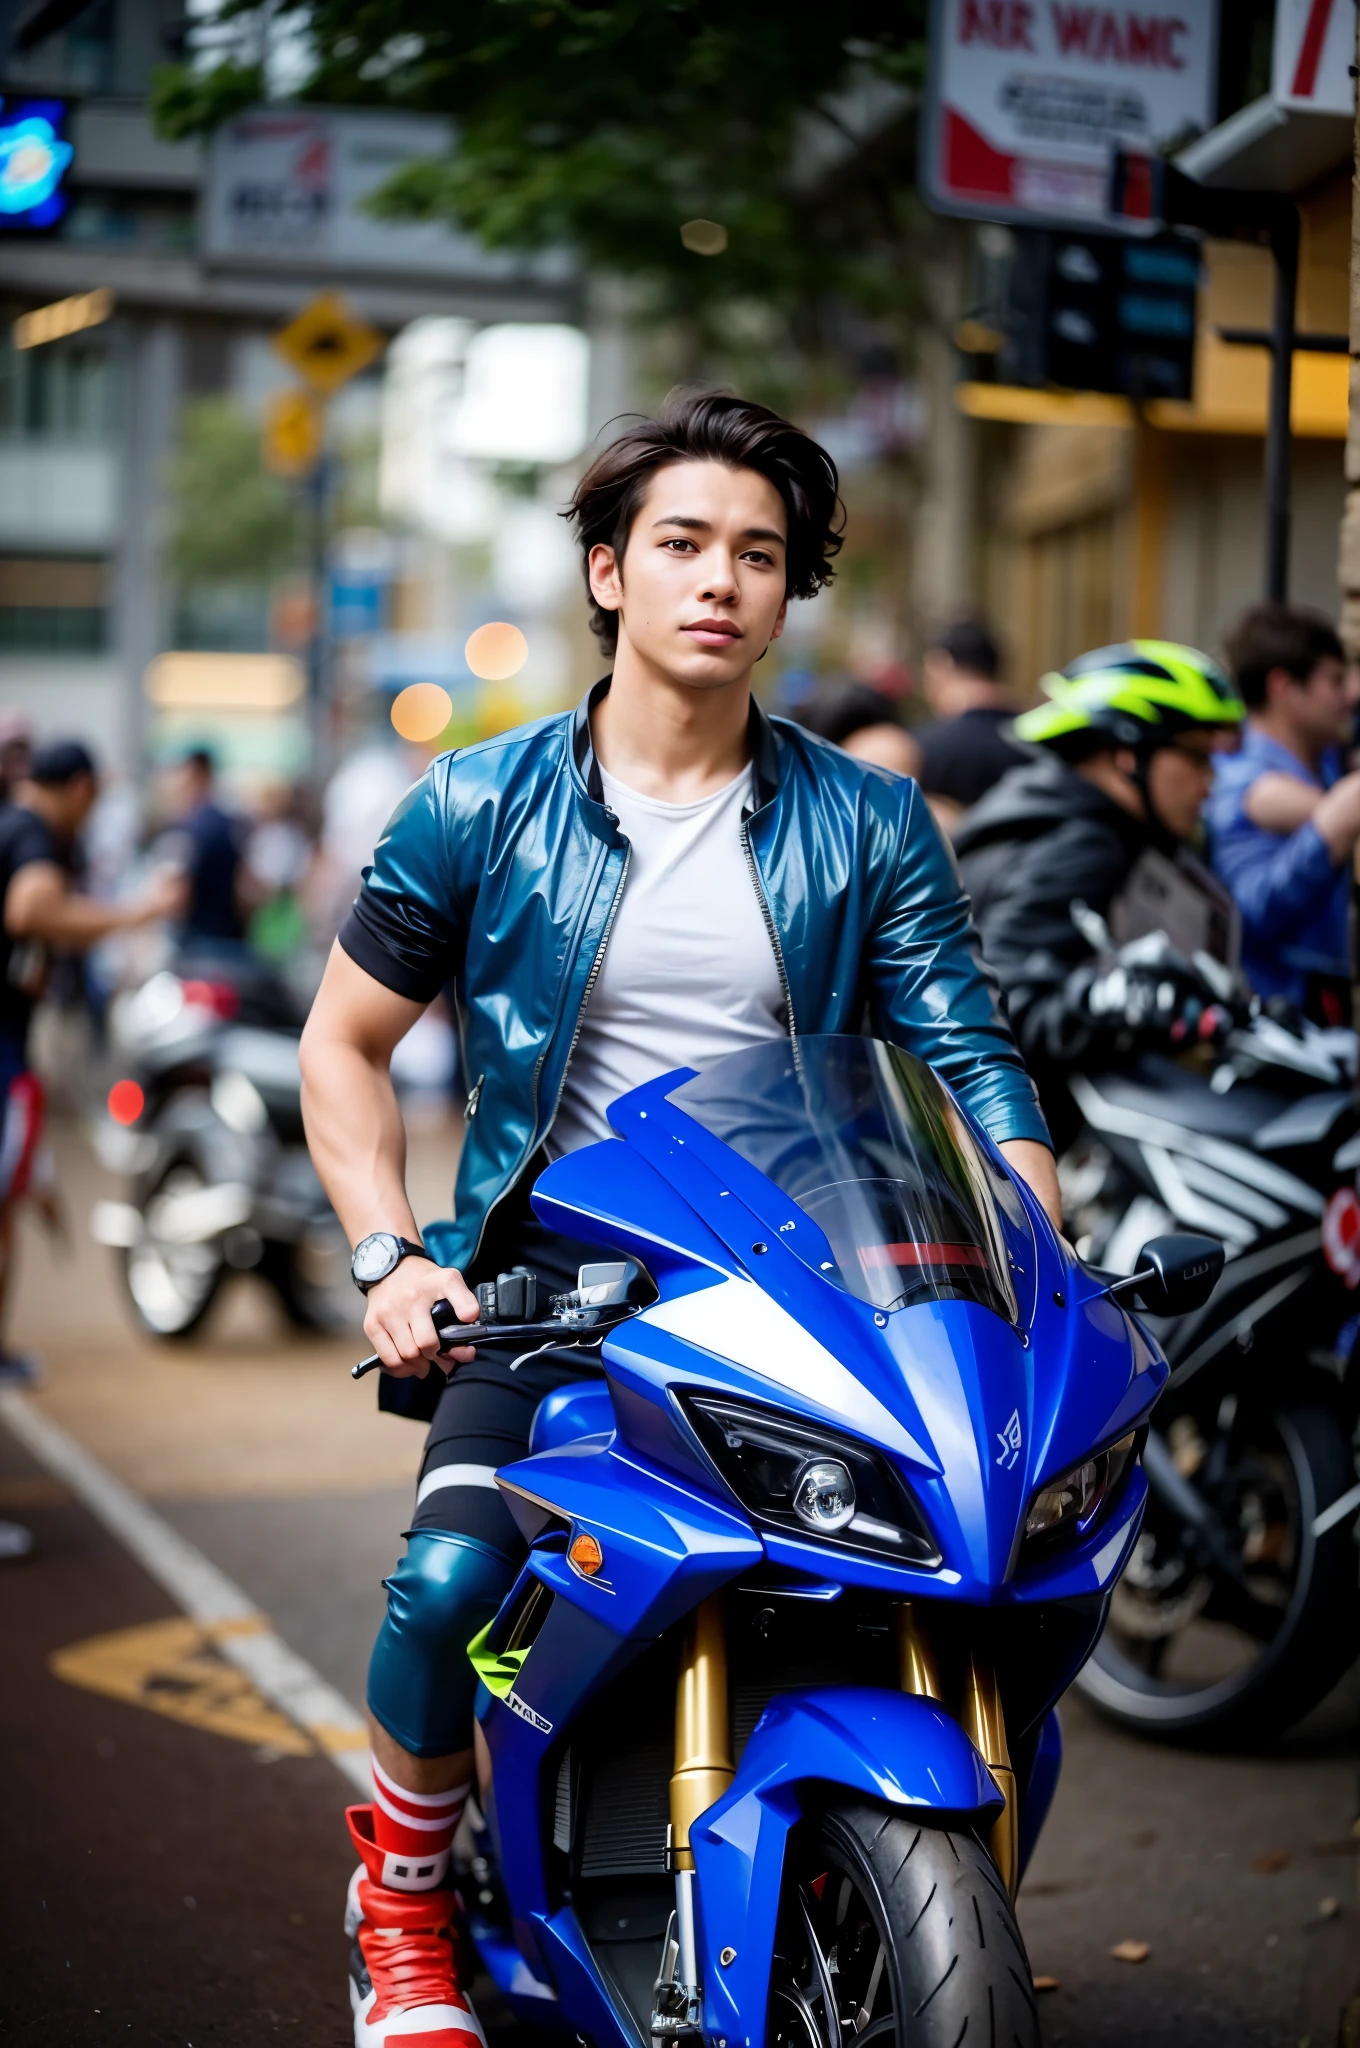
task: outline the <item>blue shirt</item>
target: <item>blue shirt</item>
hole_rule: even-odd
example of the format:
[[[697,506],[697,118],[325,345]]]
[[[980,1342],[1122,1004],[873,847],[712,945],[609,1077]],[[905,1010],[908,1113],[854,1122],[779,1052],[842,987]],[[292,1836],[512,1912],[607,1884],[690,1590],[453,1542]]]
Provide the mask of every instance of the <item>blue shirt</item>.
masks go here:
[[[1338,751],[1329,748],[1317,777],[1290,751],[1248,723],[1240,753],[1217,757],[1214,788],[1206,810],[1213,868],[1235,897],[1242,918],[1242,965],[1254,990],[1262,996],[1282,994],[1302,1007],[1307,1001],[1310,975],[1349,978],[1348,937],[1350,863],[1336,864],[1315,826],[1307,821],[1289,836],[1268,832],[1248,819],[1244,807],[1248,791],[1263,774],[1279,771],[1322,791],[1331,787],[1343,772]]]

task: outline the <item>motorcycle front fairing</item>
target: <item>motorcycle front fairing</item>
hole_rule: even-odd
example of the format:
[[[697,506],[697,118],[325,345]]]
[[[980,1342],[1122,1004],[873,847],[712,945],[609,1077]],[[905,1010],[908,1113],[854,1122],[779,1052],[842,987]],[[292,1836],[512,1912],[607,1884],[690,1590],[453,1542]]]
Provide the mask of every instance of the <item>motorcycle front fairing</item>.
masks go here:
[[[1136,1323],[1065,1252],[1033,1199],[949,1097],[946,1111],[983,1161],[995,1195],[992,1225],[998,1271],[920,1274],[902,1244],[871,1245],[858,1273],[804,1204],[683,1108],[688,1072],[634,1090],[610,1111],[617,1138],[560,1159],[539,1178],[533,1203],[548,1227],[636,1256],[657,1283],[657,1299],[607,1337],[602,1356],[608,1391],[585,1399],[591,1434],[541,1450],[497,1475],[532,1550],[503,1618],[535,1581],[556,1596],[513,1670],[484,1666],[483,1726],[493,1759],[495,1810],[518,1948],[593,2036],[636,2042],[545,1862],[543,1814],[551,1809],[567,1731],[597,1692],[714,1589],[767,1571],[830,1599],[850,1589],[983,1611],[995,1641],[1016,1643],[1015,1727],[1023,1841],[1031,1845],[1057,1771],[1053,1706],[1089,1652],[1140,1520],[1146,1485],[1136,1464],[1089,1526],[1062,1543],[1025,1544],[1025,1516],[1038,1490],[1143,1422],[1165,1378],[1165,1365]],[[815,1691],[767,1709],[726,1793],[694,1832],[706,2025],[732,2040],[760,2041],[783,1841],[816,1778],[988,1825],[998,1794],[958,1723],[931,1701],[842,1689],[833,1713]],[[695,1424],[697,1397],[873,1449],[919,1512],[932,1554],[904,1557],[873,1536],[836,1540],[753,1512],[721,1475]],[[592,1576],[572,1564],[568,1545],[583,1532],[595,1538],[605,1562]],[[797,1091],[799,1059],[815,1064],[818,1049],[872,1042],[802,1040],[782,1083]],[[883,1253],[907,1262],[908,1300],[894,1304]]]

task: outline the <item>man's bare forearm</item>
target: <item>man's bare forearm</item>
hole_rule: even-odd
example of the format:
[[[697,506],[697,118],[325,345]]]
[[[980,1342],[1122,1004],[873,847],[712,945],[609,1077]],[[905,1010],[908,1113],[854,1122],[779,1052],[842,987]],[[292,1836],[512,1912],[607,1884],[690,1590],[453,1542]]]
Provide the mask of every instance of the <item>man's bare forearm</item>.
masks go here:
[[[308,1145],[318,1173],[351,1244],[378,1228],[413,1238],[418,1234],[405,1186],[406,1142],[404,1124],[389,1071],[370,1055],[345,1042],[312,1034],[310,1028],[302,1046],[302,1110]]]
[[[1010,1140],[1000,1144],[999,1149],[1012,1168],[1031,1188],[1058,1233],[1062,1233],[1062,1214],[1061,1197],[1053,1152],[1046,1146],[1034,1140]]]
[[[424,1008],[376,982],[336,944],[301,1041],[302,1107],[312,1159],[352,1244],[377,1229],[414,1239],[420,1235],[405,1191],[405,1130],[390,1075],[391,1052]],[[429,1311],[443,1297],[465,1323],[477,1320],[478,1305],[456,1269],[409,1257],[368,1291],[364,1330],[387,1370],[401,1376],[425,1376],[444,1348]],[[469,1347],[457,1347],[446,1357],[464,1363],[474,1355]]]

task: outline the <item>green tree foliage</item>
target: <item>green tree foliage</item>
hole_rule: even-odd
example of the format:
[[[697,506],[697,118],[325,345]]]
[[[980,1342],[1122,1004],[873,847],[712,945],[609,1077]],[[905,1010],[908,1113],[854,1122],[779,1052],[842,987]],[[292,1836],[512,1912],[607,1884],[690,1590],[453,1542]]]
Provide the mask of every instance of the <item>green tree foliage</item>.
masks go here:
[[[167,538],[167,559],[172,572],[185,584],[265,582],[295,566],[299,558],[299,519],[289,486],[262,468],[259,427],[232,398],[214,396],[190,401],[182,410],[178,443],[169,474],[170,523]]]
[[[385,189],[381,205],[393,215],[450,218],[492,247],[527,251],[566,244],[590,266],[644,283],[658,312],[696,316],[722,301],[757,300],[805,323],[834,295],[874,314],[909,303],[915,103],[924,60],[926,0],[616,0],[606,6],[547,0],[316,0],[304,11],[316,60],[305,97],[328,104],[379,104],[450,116],[458,144],[449,156],[412,166]],[[205,72],[167,67],[156,90],[161,133],[176,136],[210,127],[233,111],[261,74],[238,62]],[[684,247],[679,229],[693,218],[719,222],[728,232],[726,252],[711,258]],[[219,15],[258,23],[259,9],[224,0]]]

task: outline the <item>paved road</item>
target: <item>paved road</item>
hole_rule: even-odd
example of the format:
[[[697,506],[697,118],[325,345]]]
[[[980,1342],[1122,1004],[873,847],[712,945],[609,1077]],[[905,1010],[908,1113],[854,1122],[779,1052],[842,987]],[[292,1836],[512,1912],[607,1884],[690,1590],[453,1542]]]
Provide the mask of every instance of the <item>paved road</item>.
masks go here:
[[[334,1769],[261,1705],[101,1527],[0,1430],[0,1512],[22,1513],[40,1536],[40,1555],[0,1574],[0,1782],[6,1847],[0,1893],[8,1966],[0,1984],[0,2041],[66,2048],[115,2041],[249,2048],[278,2036],[321,2048],[346,2041],[340,1909],[349,1862],[340,1820],[348,1790]],[[1064,1711],[1069,1758],[1053,1815],[1020,1903],[1034,1970],[1060,1982],[1041,2002],[1047,2048],[1329,2048],[1360,1962],[1355,1685],[1352,1679],[1273,1757],[1225,1760],[1151,1748],[1110,1731],[1074,1701]],[[249,1280],[235,1284],[199,1345],[150,1348],[134,1337],[101,1253],[55,1254],[30,1236],[16,1328],[47,1366],[35,1405],[138,1491],[268,1612],[282,1637],[355,1703],[419,1452],[419,1431],[373,1412],[371,1391],[348,1383],[349,1343],[296,1342]],[[435,1213],[448,1177],[449,1138],[434,1132],[415,1148],[426,1213]],[[70,1138],[62,1147],[78,1233],[100,1177]],[[1150,1958],[1130,1966],[1109,1954],[1125,1938],[1148,1942]],[[527,2048],[503,2017],[492,2015],[506,2048]]]

